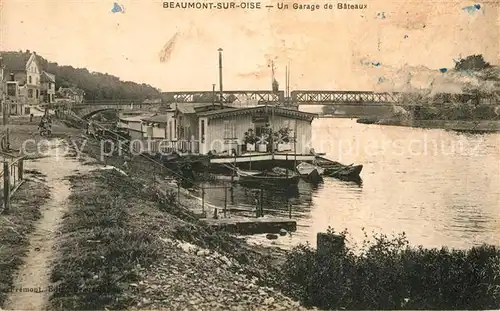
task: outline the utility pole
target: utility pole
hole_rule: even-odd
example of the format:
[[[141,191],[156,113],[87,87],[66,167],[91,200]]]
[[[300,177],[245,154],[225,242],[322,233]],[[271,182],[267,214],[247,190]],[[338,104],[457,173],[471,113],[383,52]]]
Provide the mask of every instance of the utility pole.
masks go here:
[[[5,84],[4,73],[3,60],[1,56],[0,57],[0,102],[2,110],[3,116],[3,125],[6,126],[8,121],[8,113],[7,109],[8,109],[5,98],[6,97],[5,92],[6,82]]]
[[[213,84],[212,95],[212,108],[216,109],[215,108],[215,93],[216,95],[215,90],[216,84]]]
[[[223,100],[223,85],[222,66],[222,53],[223,49],[221,48],[218,49],[219,55],[219,88],[220,86],[219,94],[220,92],[219,97],[221,108],[222,110]]]

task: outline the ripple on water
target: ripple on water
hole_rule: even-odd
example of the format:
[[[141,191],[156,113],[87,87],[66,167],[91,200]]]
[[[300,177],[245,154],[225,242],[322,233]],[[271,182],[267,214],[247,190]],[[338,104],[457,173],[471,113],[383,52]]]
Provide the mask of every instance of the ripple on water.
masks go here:
[[[362,174],[363,181],[362,186],[325,177],[324,183],[316,187],[303,182],[299,183],[299,197],[288,198],[292,205],[292,217],[298,221],[298,231],[286,238],[280,237],[271,243],[287,248],[301,242],[315,244],[317,231],[325,231],[329,225],[339,231],[347,228],[356,242],[363,241],[362,226],[368,232],[374,231],[388,234],[404,232],[412,244],[433,247],[445,246],[463,248],[484,243],[499,244],[500,232],[497,228],[500,220],[500,134],[476,135],[465,136],[441,130],[428,130],[386,126],[367,127],[352,120],[338,119],[318,119],[313,122],[313,146],[317,152],[326,152],[328,158],[346,163],[360,163],[365,165]],[[373,148],[371,153],[361,147],[365,144],[382,143],[389,138],[391,143],[396,141],[407,147],[415,140],[427,141],[428,152],[419,152],[418,148],[399,150],[388,148]],[[339,150],[336,144],[323,144],[324,141],[339,141],[341,137],[343,141],[358,142],[359,148]],[[286,194],[272,195],[281,201],[269,205],[285,210]],[[250,241],[271,244],[264,236],[249,237]],[[214,195],[208,200],[223,202],[223,193]],[[434,142],[439,148],[430,150]],[[458,146],[454,153],[450,146]],[[236,200],[245,201],[242,197]]]

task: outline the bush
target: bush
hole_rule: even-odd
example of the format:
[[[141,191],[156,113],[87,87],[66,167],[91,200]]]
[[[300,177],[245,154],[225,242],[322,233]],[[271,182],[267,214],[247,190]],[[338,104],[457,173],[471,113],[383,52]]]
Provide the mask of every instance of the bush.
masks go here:
[[[429,249],[410,247],[404,234],[390,239],[384,235],[374,235],[374,242],[364,241],[361,248],[343,246],[339,249],[316,250],[307,245],[301,245],[295,248],[289,253],[281,271],[283,275],[283,286],[285,291],[308,306],[314,306],[324,309],[454,309],[498,309],[500,305],[500,250],[493,246],[474,247],[468,250]],[[340,237],[345,240],[346,232],[337,234],[330,228],[327,235]]]

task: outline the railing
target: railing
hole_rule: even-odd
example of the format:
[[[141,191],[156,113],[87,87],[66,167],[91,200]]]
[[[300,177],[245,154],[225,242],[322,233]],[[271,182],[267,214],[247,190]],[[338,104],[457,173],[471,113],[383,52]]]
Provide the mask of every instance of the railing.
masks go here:
[[[176,151],[174,152],[191,153],[198,154],[200,150],[200,148],[199,150],[200,145],[199,141],[193,140],[189,140],[169,141],[167,142],[163,140],[156,142],[158,146],[155,149],[158,151],[167,152],[171,152]]]
[[[3,168],[0,172],[0,176],[3,176],[3,183],[0,187],[4,190],[0,192],[3,198],[3,211],[8,211],[10,207],[10,201],[11,197],[23,182],[24,180],[24,157],[18,157],[7,153],[1,152],[1,156],[3,164]]]

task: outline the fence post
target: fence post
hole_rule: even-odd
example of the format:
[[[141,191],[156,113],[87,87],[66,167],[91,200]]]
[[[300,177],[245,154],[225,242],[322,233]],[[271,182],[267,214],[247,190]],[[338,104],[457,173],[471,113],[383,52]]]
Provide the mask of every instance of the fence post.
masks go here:
[[[6,146],[7,150],[8,150],[12,149],[10,147],[10,128],[7,128],[6,135],[7,141],[6,145],[8,146]]]
[[[263,192],[263,187],[261,184],[260,195],[260,210],[259,217],[263,217],[264,216],[263,213],[264,215],[263,208],[263,200],[264,202],[263,198],[264,190]]]
[[[12,188],[15,188],[16,186],[16,170],[15,166],[17,166],[16,163],[12,163],[14,164],[10,165],[10,171],[11,169],[10,174],[11,172],[13,179],[12,177],[13,183]]]
[[[204,205],[205,193],[205,188],[206,187],[202,186],[202,199],[201,197],[202,201],[202,213],[205,213]]]
[[[180,182],[178,182],[177,187],[177,202],[180,206]]]
[[[225,193],[224,208],[223,212],[224,214],[224,218],[226,218],[227,206],[227,187],[223,188],[225,189]]]
[[[19,161],[18,170],[18,176],[20,180],[23,180],[24,167],[23,163],[24,165],[24,159],[20,159]]]
[[[289,211],[289,217],[291,220],[292,216],[292,205],[289,201],[288,203]]]
[[[9,164],[6,160],[3,165],[4,172],[3,177],[4,175],[4,211],[8,211],[10,207],[10,179],[9,168]]]

